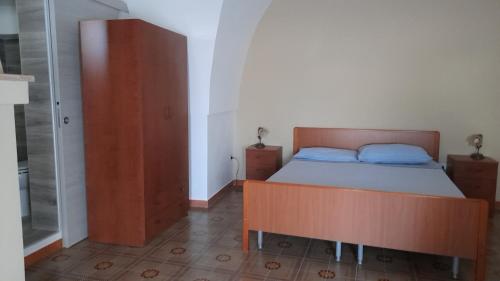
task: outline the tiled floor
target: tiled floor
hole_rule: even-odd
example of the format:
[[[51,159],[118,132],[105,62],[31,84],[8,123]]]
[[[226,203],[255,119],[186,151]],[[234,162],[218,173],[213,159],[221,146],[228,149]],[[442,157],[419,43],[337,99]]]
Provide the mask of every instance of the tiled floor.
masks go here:
[[[252,235],[250,254],[243,254],[240,249],[241,241],[241,215],[242,193],[235,191],[229,193],[213,208],[208,211],[191,211],[189,216],[169,229],[145,248],[135,248],[98,244],[85,241],[69,249],[65,249],[28,269],[26,273],[28,281],[108,280],[134,281],[145,280],[219,281],[234,280],[256,281],[261,280],[294,280],[309,281],[322,280],[411,281],[450,280],[451,259],[426,255],[420,255],[368,247],[365,251],[365,263],[358,267],[355,262],[355,247],[348,245],[343,246],[343,261],[337,264],[332,256],[335,252],[334,246],[331,242],[269,234],[265,236],[263,251],[256,251],[256,234]],[[488,263],[488,281],[500,281],[500,214],[491,222],[489,240]],[[472,262],[463,261],[461,267],[461,280],[471,280]]]

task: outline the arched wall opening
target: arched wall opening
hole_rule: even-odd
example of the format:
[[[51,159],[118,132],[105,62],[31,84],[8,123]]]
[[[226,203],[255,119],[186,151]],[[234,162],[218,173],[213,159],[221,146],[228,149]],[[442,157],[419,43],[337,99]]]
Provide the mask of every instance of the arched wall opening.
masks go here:
[[[190,139],[190,199],[206,201],[234,178],[235,164],[229,157],[234,154],[236,110],[237,111],[240,84],[248,50],[255,28],[272,0],[233,0],[229,1],[219,0],[208,1],[200,0],[179,1],[175,0],[149,0],[147,5],[141,0],[125,0],[128,6],[129,14],[123,17],[139,18],[188,36],[189,73]]]

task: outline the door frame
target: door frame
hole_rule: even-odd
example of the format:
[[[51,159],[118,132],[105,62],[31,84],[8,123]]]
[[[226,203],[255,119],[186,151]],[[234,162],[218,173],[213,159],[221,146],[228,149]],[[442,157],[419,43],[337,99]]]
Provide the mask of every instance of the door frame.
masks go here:
[[[49,86],[51,105],[52,121],[52,125],[54,156],[55,183],[56,187],[58,229],[57,233],[36,242],[28,247],[24,247],[24,256],[27,256],[45,247],[62,238],[63,238],[62,228],[61,205],[61,185],[59,151],[59,132],[58,128],[59,120],[59,116],[56,104],[58,103],[58,97],[55,90],[54,63],[52,33],[52,24],[50,6],[49,0],[38,0],[43,1],[44,9],[44,22],[46,30],[45,34],[46,40],[47,52],[48,68]]]
[[[59,231],[62,235],[63,247],[69,248],[80,241],[70,241],[68,226],[66,223],[68,219],[67,213],[63,211],[68,209],[66,200],[67,196],[65,185],[64,169],[63,165],[64,161],[63,142],[62,112],[61,86],[59,73],[57,35],[57,26],[55,14],[55,0],[43,0],[46,5],[47,36],[50,36],[47,40],[48,44],[50,73],[51,85],[51,91],[53,95],[53,107],[55,146],[56,172],[58,207]],[[128,8],[126,3],[121,0],[92,0],[99,4],[104,5],[117,10],[122,13],[128,13]]]
[[[47,41],[49,73],[50,88],[52,100],[51,104],[52,108],[54,143],[56,182],[58,213],[58,218],[59,232],[64,240],[62,205],[63,204],[61,192],[61,183],[60,138],[60,116],[59,107],[60,99],[58,83],[59,83],[57,60],[57,40],[55,36],[55,23],[53,19],[53,0],[41,0],[44,1],[45,11],[45,20]]]
[[[63,222],[65,215],[62,211],[65,203],[63,199],[64,191],[62,187],[63,185],[61,173],[62,154],[61,149],[61,144],[62,134],[61,125],[60,102],[59,68],[57,62],[58,60],[57,47],[56,28],[54,4],[53,0],[42,0],[45,2],[47,34],[47,41],[49,53],[49,66],[50,74],[49,74],[51,93],[52,93],[53,123],[55,152],[56,172],[57,195],[58,209],[59,231],[62,234],[63,246],[66,247],[72,246],[65,243],[66,232],[65,225]]]

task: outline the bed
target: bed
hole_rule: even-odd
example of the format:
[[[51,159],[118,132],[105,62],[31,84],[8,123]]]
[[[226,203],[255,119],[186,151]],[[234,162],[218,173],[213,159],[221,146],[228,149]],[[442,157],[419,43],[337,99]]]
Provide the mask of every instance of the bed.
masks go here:
[[[296,184],[310,184],[322,186],[341,187],[356,189],[366,189],[389,192],[400,192],[424,195],[442,196],[460,198],[466,198],[463,194],[447,176],[439,163],[433,162],[423,165],[396,165],[382,164],[329,162],[297,159],[293,159],[266,181],[271,182],[276,182]],[[410,180],[412,179],[419,179],[418,181]]]
[[[475,281],[483,281],[485,277],[485,256],[488,210],[487,201],[464,198],[457,188],[436,167],[420,168],[355,164],[317,163],[293,160],[267,181],[244,181],[243,235],[243,250],[248,251],[248,236],[250,230],[342,242],[407,251],[447,256],[475,260]],[[439,156],[439,132],[428,131],[374,130],[323,128],[294,128],[293,154],[305,147],[331,147],[349,149],[356,149],[366,144],[377,143],[403,143],[423,147],[436,162]],[[418,184],[403,181],[412,173],[422,179]],[[361,175],[347,178],[354,173]],[[378,183],[377,177],[385,179]]]

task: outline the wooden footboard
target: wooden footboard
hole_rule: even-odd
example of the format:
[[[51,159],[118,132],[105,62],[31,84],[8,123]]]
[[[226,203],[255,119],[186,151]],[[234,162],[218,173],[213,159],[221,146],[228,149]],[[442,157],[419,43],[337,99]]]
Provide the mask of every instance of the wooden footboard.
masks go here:
[[[244,186],[243,251],[248,251],[248,230],[261,230],[266,232],[372,246],[399,250],[465,258],[475,260],[475,281],[485,280],[485,256],[488,210],[487,202],[482,200],[427,196],[404,193],[396,193],[366,190],[264,182],[260,181],[245,181]]]

